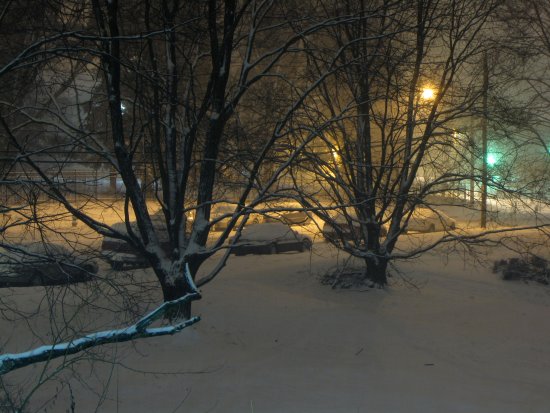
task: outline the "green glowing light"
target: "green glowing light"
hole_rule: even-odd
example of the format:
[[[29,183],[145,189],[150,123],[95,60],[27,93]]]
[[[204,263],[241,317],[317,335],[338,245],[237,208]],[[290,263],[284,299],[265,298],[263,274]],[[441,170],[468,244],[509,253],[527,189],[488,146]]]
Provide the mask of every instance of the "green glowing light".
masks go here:
[[[487,162],[488,166],[493,167],[498,161],[497,157],[496,155],[492,153],[488,153],[487,156]]]

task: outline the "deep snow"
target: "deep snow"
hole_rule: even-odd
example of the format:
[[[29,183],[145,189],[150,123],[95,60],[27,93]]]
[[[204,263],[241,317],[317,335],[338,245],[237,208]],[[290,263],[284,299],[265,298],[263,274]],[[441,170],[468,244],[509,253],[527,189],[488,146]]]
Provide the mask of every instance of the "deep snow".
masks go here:
[[[104,412],[172,412],[181,403],[180,412],[487,412],[547,412],[550,405],[550,288],[538,285],[503,281],[487,269],[470,266],[457,256],[445,257],[434,253],[414,262],[403,263],[399,266],[416,288],[395,274],[389,289],[361,291],[336,290],[320,285],[316,275],[335,263],[334,251],[323,243],[317,243],[312,256],[302,253],[233,258],[218,279],[203,289],[204,299],[193,307],[202,318],[199,324],[175,336],[138,341],[134,350],[130,345],[118,345],[117,353],[123,364],[138,370],[168,374],[141,374],[118,366],[96,365],[94,372],[104,381],[112,373],[108,397],[98,410]],[[73,382],[77,411],[91,411],[98,398]],[[88,383],[96,383],[85,364],[79,370]],[[34,399],[35,403],[45,398],[45,388]]]
[[[486,266],[473,265],[471,256],[460,251],[433,251],[416,260],[398,263],[389,287],[384,290],[335,290],[320,284],[318,277],[343,259],[331,246],[317,240],[312,253],[232,257],[216,280],[202,288],[203,298],[192,307],[203,321],[174,336],[143,340],[130,344],[109,345],[99,353],[105,362],[75,364],[81,381],[99,393],[95,394],[71,378],[76,412],[93,411],[101,398],[100,412],[251,412],[320,413],[324,412],[415,413],[509,413],[547,413],[550,408],[550,287],[533,283],[504,282],[488,268],[493,259],[510,257],[511,253],[503,248],[479,250]],[[31,335],[24,324],[1,320],[0,325],[5,352],[29,350]],[[4,304],[11,302],[30,311],[39,305],[44,291],[40,288],[0,290],[0,298]],[[92,322],[109,324],[112,315],[95,310],[91,312],[80,311],[80,325],[86,327]],[[32,405],[42,412],[42,404],[55,394],[56,383],[41,387],[34,395]],[[37,375],[40,366],[24,369],[4,377],[8,384],[22,383],[23,377]],[[70,407],[66,386],[49,411],[64,411]],[[48,340],[47,308],[42,302],[43,319],[33,325]],[[137,280],[153,280],[148,269],[135,272]],[[73,288],[79,294],[92,294],[84,283]],[[99,306],[109,300],[97,296],[95,303]],[[103,396],[101,384],[110,384]],[[116,357],[117,364],[109,363]]]

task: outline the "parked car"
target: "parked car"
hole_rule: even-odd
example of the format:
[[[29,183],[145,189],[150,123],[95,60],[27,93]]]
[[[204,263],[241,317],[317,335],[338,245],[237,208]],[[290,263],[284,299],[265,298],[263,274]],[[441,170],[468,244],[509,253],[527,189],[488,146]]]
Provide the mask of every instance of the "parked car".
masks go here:
[[[128,244],[126,241],[114,238],[104,237],[101,248],[103,258],[107,261],[114,270],[121,270],[125,268],[146,268],[150,265],[148,260],[138,251]],[[170,245],[168,234],[165,225],[165,219],[161,210],[156,213],[151,215],[151,220],[159,238],[161,248],[168,252]],[[122,233],[126,233],[126,223],[120,222],[112,225],[113,229]],[[194,215],[190,213],[187,222],[187,226],[186,230],[190,231],[192,226]],[[139,234],[137,223],[131,221],[130,226],[135,234]]]
[[[284,223],[288,225],[303,225],[307,223],[310,218],[306,211],[300,210],[303,207],[298,203],[291,203],[288,202],[280,204],[276,204],[272,207],[274,211],[267,212],[264,216],[264,222],[280,222]]]
[[[224,231],[227,227],[235,210],[236,206],[235,205],[222,203],[223,204],[217,204],[212,207],[211,215],[210,219],[214,222],[211,228],[213,232],[214,231]]]
[[[292,229],[286,224],[276,222],[274,223],[262,223],[244,228],[236,245],[232,247],[232,251],[235,255],[256,254],[273,254],[291,251],[296,251],[301,252],[312,249],[312,240],[308,237],[297,232]]]
[[[211,227],[212,231],[224,231],[227,227],[235,210],[236,204],[220,203],[213,206],[211,213],[210,221],[214,222]],[[252,225],[260,223],[265,222],[264,216],[258,213],[251,213],[245,225]],[[241,218],[238,218],[237,224],[240,222]]]
[[[355,213],[348,213],[347,217],[340,213],[337,213],[330,221],[326,221],[323,225],[322,232],[323,237],[328,241],[333,241],[341,239],[348,240],[353,240],[360,237],[361,225]],[[380,237],[387,236],[387,229],[386,225],[382,225],[380,231]]]
[[[104,259],[110,264],[111,268],[118,271],[127,268],[146,268],[150,266],[149,261],[130,245],[126,241],[114,238],[104,237],[101,246],[101,252]],[[116,223],[111,227],[115,230],[122,232],[126,232],[126,227],[124,223]],[[134,222],[132,223],[134,231],[137,233],[137,227]]]
[[[98,265],[93,259],[85,257],[60,245],[49,243],[36,242],[16,245],[13,249],[0,248],[0,287],[44,286],[49,285],[61,285],[91,280],[98,270]]]
[[[438,210],[424,207],[416,207],[405,227],[406,232],[413,231],[424,232],[447,231],[456,229],[456,222],[443,212]]]

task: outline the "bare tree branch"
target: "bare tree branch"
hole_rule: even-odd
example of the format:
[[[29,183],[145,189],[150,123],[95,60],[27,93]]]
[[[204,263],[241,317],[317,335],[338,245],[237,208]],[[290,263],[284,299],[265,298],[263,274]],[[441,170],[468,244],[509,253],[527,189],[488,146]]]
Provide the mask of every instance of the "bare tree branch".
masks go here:
[[[26,352],[0,355],[0,376],[17,369],[41,362],[48,362],[53,359],[70,355],[81,352],[87,349],[107,344],[124,342],[139,339],[175,334],[200,321],[200,317],[194,317],[179,323],[168,326],[149,328],[152,323],[169,314],[170,311],[181,307],[188,302],[200,299],[201,295],[195,287],[195,291],[172,301],[165,302],[132,325],[121,329],[96,332],[64,343],[42,346]],[[189,282],[194,285],[187,265],[186,270],[186,277]]]

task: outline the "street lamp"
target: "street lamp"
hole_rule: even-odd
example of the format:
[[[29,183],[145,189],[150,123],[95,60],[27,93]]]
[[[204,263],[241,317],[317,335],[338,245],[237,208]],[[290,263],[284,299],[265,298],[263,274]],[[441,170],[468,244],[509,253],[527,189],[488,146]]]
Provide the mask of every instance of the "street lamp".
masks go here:
[[[426,87],[422,89],[421,96],[420,95],[421,100],[427,101],[431,101],[435,99],[435,96],[436,94],[434,89],[429,87]]]

